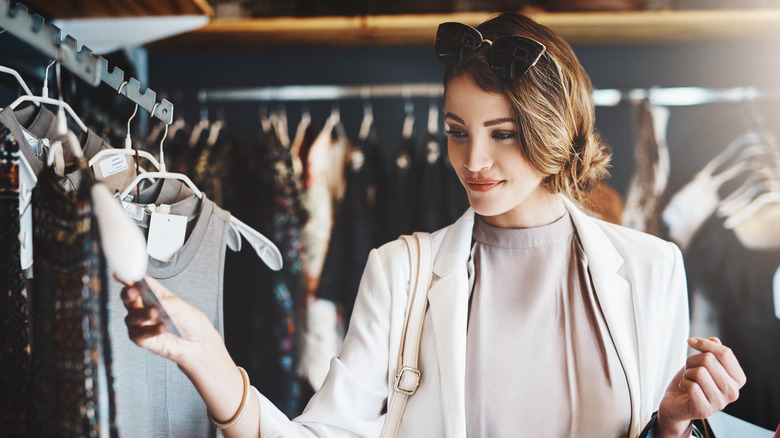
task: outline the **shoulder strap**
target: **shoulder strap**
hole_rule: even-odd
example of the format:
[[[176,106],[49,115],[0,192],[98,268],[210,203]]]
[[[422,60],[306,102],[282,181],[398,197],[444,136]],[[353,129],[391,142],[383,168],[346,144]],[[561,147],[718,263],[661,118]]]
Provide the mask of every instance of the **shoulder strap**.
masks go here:
[[[399,353],[397,373],[395,379],[394,390],[390,397],[386,417],[382,434],[382,438],[390,438],[396,436],[405,407],[407,398],[415,393],[421,381],[421,374],[418,368],[419,347],[424,319],[427,307],[427,293],[430,286],[432,274],[432,243],[430,233],[416,233],[412,236],[401,236],[406,242],[409,250],[411,266],[410,277],[410,295]]]

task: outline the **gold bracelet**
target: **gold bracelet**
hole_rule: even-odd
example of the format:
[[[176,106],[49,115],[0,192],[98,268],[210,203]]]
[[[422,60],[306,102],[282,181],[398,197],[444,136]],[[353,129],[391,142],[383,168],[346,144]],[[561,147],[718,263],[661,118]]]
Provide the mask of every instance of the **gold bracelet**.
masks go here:
[[[231,427],[239,421],[245,409],[249,386],[249,378],[247,373],[242,367],[238,366],[237,368],[242,376],[243,382],[243,393],[241,402],[235,415],[228,421],[224,423],[220,423],[214,419],[211,413],[207,411],[207,415],[211,423],[217,428],[223,430]]]

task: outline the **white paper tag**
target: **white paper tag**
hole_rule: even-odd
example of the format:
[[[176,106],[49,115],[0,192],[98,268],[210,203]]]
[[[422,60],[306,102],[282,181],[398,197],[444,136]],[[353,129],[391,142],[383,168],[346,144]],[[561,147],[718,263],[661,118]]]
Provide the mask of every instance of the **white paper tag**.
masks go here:
[[[773,283],[773,296],[774,310],[776,318],[780,320],[780,268],[778,268],[774,274]]]
[[[122,155],[115,155],[104,159],[100,161],[99,166],[100,164],[101,173],[103,178],[106,178],[123,171],[128,169],[128,165],[127,163],[126,156]]]
[[[137,221],[143,220],[144,214],[144,208],[140,206],[126,202],[122,201],[123,208],[127,215],[129,217]]]
[[[181,249],[184,243],[186,230],[187,220],[186,216],[158,213],[152,210],[147,243],[147,253],[152,257],[161,261],[169,261],[177,251]]]

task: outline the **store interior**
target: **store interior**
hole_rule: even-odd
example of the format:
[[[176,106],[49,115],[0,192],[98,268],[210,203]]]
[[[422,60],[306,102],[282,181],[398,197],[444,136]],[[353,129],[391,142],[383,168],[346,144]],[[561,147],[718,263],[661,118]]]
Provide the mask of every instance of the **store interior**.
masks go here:
[[[606,190],[613,204],[602,211],[602,217],[674,242],[682,249],[688,280],[692,336],[718,336],[736,353],[749,379],[739,399],[724,412],[773,432],[780,421],[780,235],[775,224],[780,223],[780,123],[780,8],[775,1],[699,0],[457,0],[333,2],[310,0],[172,0],[167,2],[75,0],[64,2],[0,0],[0,107],[16,106],[24,84],[38,97],[47,83],[49,96],[67,102],[79,119],[107,144],[120,149],[130,137],[131,148],[148,152],[173,172],[185,174],[214,204],[246,224],[243,249],[210,248],[214,274],[202,274],[219,287],[219,298],[203,300],[237,364],[243,363],[254,385],[290,417],[299,414],[327,372],[327,358],[335,354],[346,330],[368,250],[412,231],[434,231],[456,220],[468,206],[446,157],[442,77],[444,70],[432,51],[438,23],[453,21],[475,25],[501,11],[521,11],[560,34],[571,46],[593,82],[597,129],[613,153]],[[306,198],[308,179],[297,174],[290,144],[310,142],[327,129],[329,141],[342,144],[340,184],[321,211]],[[354,195],[350,183],[369,191],[365,216],[351,216],[342,200]],[[105,349],[110,349],[123,324],[109,297]],[[252,245],[252,231],[271,240],[285,266],[273,271],[269,246]],[[74,46],[37,37],[54,26],[77,41]],[[312,217],[329,217],[315,233],[325,237],[307,247]],[[175,424],[151,405],[132,414]],[[327,164],[304,160],[304,176],[327,170]],[[113,359],[134,357],[125,335]],[[94,60],[103,60],[109,71],[76,72]],[[374,166],[368,175],[345,177],[366,162]],[[161,392],[170,398],[180,382],[172,383]],[[6,300],[0,317],[10,314],[13,302]],[[0,375],[14,366],[7,354]],[[147,367],[173,369],[144,358]],[[644,218],[626,214],[630,208],[643,210]],[[131,423],[119,417],[119,435]],[[105,79],[119,67],[124,76]],[[144,197],[130,184],[129,196]],[[438,175],[433,186],[423,175]],[[197,233],[195,220],[186,238]],[[442,197],[434,206],[426,196]],[[118,416],[127,402],[117,401]]]

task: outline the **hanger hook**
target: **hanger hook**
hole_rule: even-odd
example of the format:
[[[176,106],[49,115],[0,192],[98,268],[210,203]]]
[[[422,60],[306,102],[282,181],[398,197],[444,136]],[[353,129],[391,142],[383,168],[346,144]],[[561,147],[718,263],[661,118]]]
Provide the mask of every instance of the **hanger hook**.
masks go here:
[[[47,98],[49,97],[48,92],[48,80],[49,70],[56,62],[56,60],[54,60],[49,64],[48,64],[45,70],[45,74],[44,79],[42,90],[42,97],[46,97]]]
[[[150,118],[152,118],[154,117],[154,113],[156,109],[160,104],[160,102],[156,102],[152,108],[151,112],[150,113]],[[167,127],[167,122],[166,125]]]
[[[121,94],[122,92],[123,87],[127,84],[127,81],[123,81],[120,85],[117,91],[117,94]]]
[[[164,123],[164,132],[162,137],[160,141],[160,149],[159,158],[160,168],[160,172],[166,172],[166,169],[164,157],[164,153],[163,144],[168,134],[169,126],[167,123]]]

